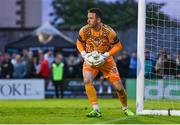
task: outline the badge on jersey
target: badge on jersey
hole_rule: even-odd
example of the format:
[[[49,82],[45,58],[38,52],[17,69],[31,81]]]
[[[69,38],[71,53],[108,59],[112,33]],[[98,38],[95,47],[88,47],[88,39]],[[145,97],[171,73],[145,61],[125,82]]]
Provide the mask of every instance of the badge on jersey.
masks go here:
[[[98,46],[100,45],[100,38],[96,37],[95,36],[94,41],[95,45]]]

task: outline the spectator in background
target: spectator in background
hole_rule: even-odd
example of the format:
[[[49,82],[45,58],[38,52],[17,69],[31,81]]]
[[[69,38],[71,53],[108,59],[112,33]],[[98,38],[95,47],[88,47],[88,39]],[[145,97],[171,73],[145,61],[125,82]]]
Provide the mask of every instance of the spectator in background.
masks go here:
[[[63,56],[61,54],[57,54],[55,60],[52,64],[51,68],[52,74],[52,78],[51,76],[53,84],[55,88],[55,93],[57,98],[59,98],[59,88],[61,92],[61,98],[65,97],[64,96],[64,69]]]
[[[53,64],[54,58],[54,54],[52,50],[47,50],[47,51],[44,56],[48,62],[49,66],[51,66],[52,62]]]
[[[147,50],[145,54],[145,78],[152,78],[153,77],[154,67],[155,63],[154,65],[154,58],[152,58],[152,54],[151,56],[150,51]]]
[[[7,79],[12,78],[13,70],[13,68],[14,70],[13,65],[10,60],[10,55],[8,53],[4,53],[6,54],[3,54],[3,58],[4,56],[1,66],[1,72],[2,78],[3,78]]]
[[[129,73],[130,58],[127,51],[123,51],[122,55],[120,55],[116,57],[116,61],[117,67],[121,77],[123,78],[127,78]]]
[[[44,58],[44,54],[40,52],[39,55],[39,65],[37,73],[38,73],[39,78],[44,78],[45,80],[45,90],[46,92],[48,87],[50,75],[50,69],[49,64],[47,60],[47,59]]]
[[[124,78],[128,78],[129,70],[130,61],[130,57],[127,51],[123,51],[122,55],[117,56],[116,59],[117,68],[120,74],[122,81],[122,83],[125,89],[126,89],[126,79]]]
[[[176,73],[177,71],[176,77],[179,78],[180,78],[180,54],[177,54],[176,57],[176,62],[177,70]]]
[[[129,72],[129,77],[132,78],[136,78],[137,66],[137,56],[135,52],[133,52],[130,58]]]
[[[0,52],[0,79],[1,77],[1,65],[4,57],[1,51]]]
[[[24,63],[22,62],[22,58],[20,54],[17,54],[15,57],[15,64],[13,65],[14,69],[13,74],[13,78],[24,78],[25,76],[25,74],[26,72]]]
[[[25,74],[25,78],[34,78],[36,76],[36,72],[33,61],[33,56],[32,58],[33,54],[32,52],[27,50],[28,49],[23,49],[22,54],[23,54],[22,61],[25,66],[25,71],[26,69]]]
[[[35,64],[34,63],[34,58],[35,58],[32,51],[29,51],[28,56],[30,61],[29,62],[30,67],[29,65],[30,68],[28,69],[32,69],[29,74],[30,74],[31,79],[32,78],[36,77],[35,78],[37,77]]]
[[[39,65],[39,57],[33,57],[33,62],[35,69],[35,77],[38,77],[39,67],[40,63]]]
[[[179,66],[180,66],[180,54],[177,54],[176,57],[176,65]]]
[[[12,53],[11,59],[11,63],[14,65],[16,63],[16,59],[15,58],[17,54],[16,53]]]
[[[156,62],[155,67],[156,76],[159,78],[163,78],[164,74],[164,62],[166,61],[167,57],[167,56],[163,49],[160,49],[158,53],[159,53],[158,56],[158,58]]]
[[[164,68],[165,66],[164,71],[164,78],[174,78],[176,74],[176,64],[175,60],[173,60],[171,55],[169,54],[167,54],[167,58],[164,63]]]
[[[44,57],[43,51],[40,49],[39,48],[38,53],[36,57],[34,57],[33,62],[36,70],[36,74],[38,78],[39,76],[40,64],[42,60]]]
[[[72,54],[70,54],[67,60],[67,67],[66,71],[67,69],[66,73],[66,77],[69,78],[75,78],[76,74],[77,74],[76,67],[77,61],[76,63],[75,56]]]
[[[83,60],[82,56],[79,54],[78,55],[76,62],[75,70],[76,72],[76,76],[74,77],[78,78],[82,78],[82,66],[84,61]]]

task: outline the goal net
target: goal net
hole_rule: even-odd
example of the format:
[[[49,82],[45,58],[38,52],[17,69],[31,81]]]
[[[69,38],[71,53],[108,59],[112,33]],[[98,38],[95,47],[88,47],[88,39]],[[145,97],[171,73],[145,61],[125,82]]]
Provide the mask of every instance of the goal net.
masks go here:
[[[140,115],[145,115],[149,114],[154,115],[175,115],[180,116],[180,13],[178,9],[180,2],[179,0],[139,0],[138,7],[138,69],[137,76],[136,109],[136,113]]]

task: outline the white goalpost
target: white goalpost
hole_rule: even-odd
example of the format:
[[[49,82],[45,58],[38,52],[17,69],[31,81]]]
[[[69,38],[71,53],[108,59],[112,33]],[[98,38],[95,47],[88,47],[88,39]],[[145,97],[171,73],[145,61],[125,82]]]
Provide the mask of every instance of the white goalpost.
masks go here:
[[[138,66],[136,86],[136,115],[165,115],[180,116],[180,79],[179,74],[180,76],[180,64],[177,63],[178,58],[178,54],[180,55],[180,24],[179,20],[180,16],[175,19],[166,18],[166,16],[162,16],[162,12],[159,11],[160,5],[158,4],[153,4],[154,0],[150,9],[152,10],[147,10],[147,0],[138,0],[138,19],[137,48],[137,52],[138,60],[137,64]],[[161,60],[161,56],[163,57]],[[154,55],[154,57],[151,56]],[[180,57],[179,55],[179,61]]]
[[[144,60],[145,60],[144,56],[145,46],[144,48],[145,44],[145,10],[146,6],[145,4],[145,0],[139,0],[138,3],[138,31],[137,36],[138,34],[137,41],[138,39],[137,46],[137,56],[139,60],[138,59],[137,65],[141,68],[136,68],[138,69],[137,73],[136,90],[136,114],[142,114],[144,108],[144,104],[143,100],[144,96],[143,97],[144,93],[144,63],[145,65]]]

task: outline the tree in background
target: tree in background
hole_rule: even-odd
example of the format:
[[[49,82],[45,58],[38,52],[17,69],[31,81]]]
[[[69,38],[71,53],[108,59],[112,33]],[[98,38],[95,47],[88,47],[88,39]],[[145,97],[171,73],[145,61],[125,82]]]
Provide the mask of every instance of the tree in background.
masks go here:
[[[134,0],[118,0],[115,2],[106,2],[102,0],[54,0],[52,3],[53,9],[54,7],[54,12],[50,14],[50,15],[54,17],[53,24],[58,27],[57,28],[74,30],[78,29],[84,25],[86,24],[87,18],[87,10],[92,7],[96,7],[101,8],[104,14],[104,23],[111,26],[112,27],[117,30],[121,29],[121,30],[134,27],[137,27],[137,23],[138,3]],[[160,9],[166,4],[160,3],[161,4],[155,3],[153,3],[157,5],[159,7],[153,8],[153,14],[155,18],[158,16],[156,12],[159,12],[159,18],[169,20],[176,24],[176,22],[171,20],[170,20],[169,16],[168,16],[161,12],[160,11]],[[152,3],[150,3],[148,3],[147,7],[147,11],[152,9]],[[154,24],[158,23],[154,20],[150,19],[145,20],[149,23],[153,21],[153,25]],[[61,20],[61,22],[58,21]],[[146,13],[149,14],[151,13]]]
[[[87,10],[92,7],[96,7],[101,8],[104,14],[104,23],[109,25],[116,29],[121,29],[131,27],[136,27],[137,23],[137,3],[133,1],[135,0],[130,0],[126,1],[126,0],[119,2],[120,1],[114,2],[108,2],[108,3],[101,0],[54,0],[52,3],[53,9],[54,7],[54,12],[50,14],[50,15],[54,17],[53,24],[56,24],[57,27],[63,29],[78,29],[84,25],[86,24],[87,18]],[[58,22],[61,18],[62,22]]]

